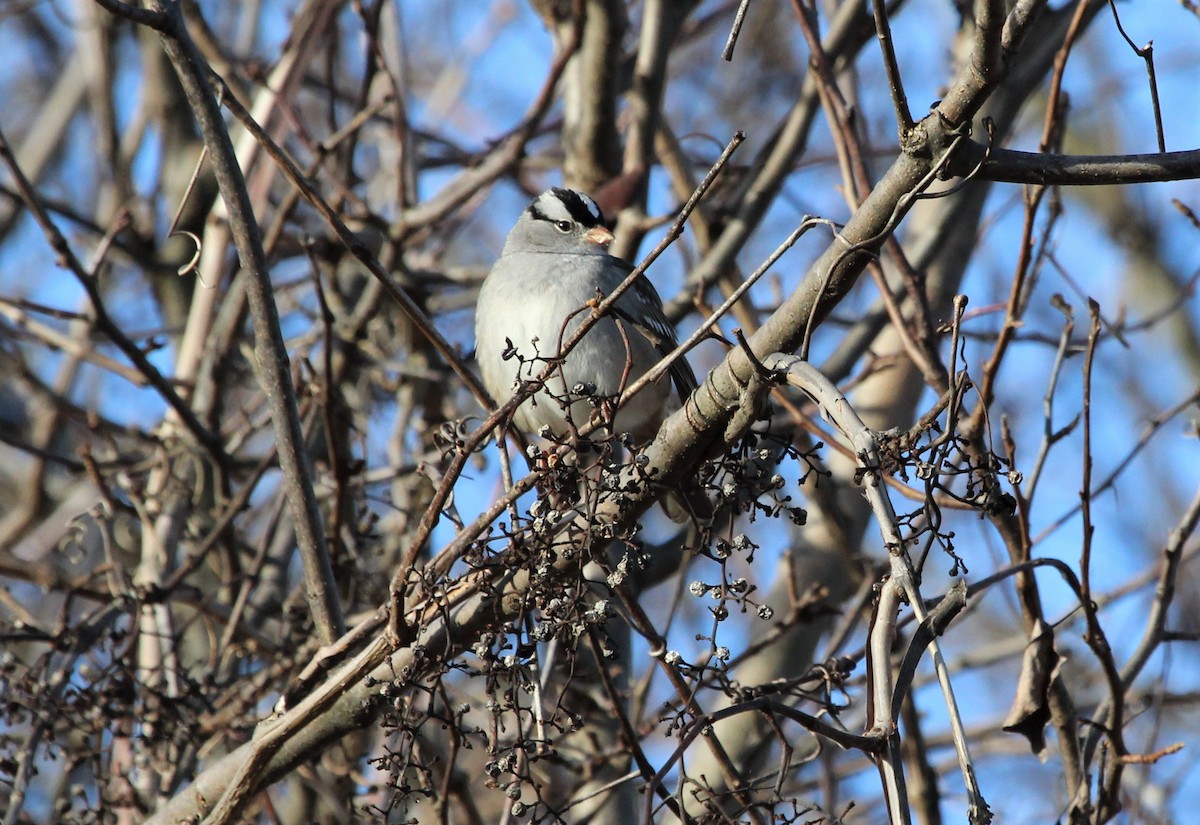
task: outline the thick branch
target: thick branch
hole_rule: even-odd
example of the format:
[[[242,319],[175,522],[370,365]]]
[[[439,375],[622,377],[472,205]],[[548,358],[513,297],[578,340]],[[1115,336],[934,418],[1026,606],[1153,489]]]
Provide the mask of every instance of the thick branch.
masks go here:
[[[1071,186],[1114,185],[1168,181],[1200,178],[1200,149],[1174,152],[1125,155],[1060,155],[994,148],[975,176],[982,179],[1012,183]],[[965,173],[985,158],[985,146],[970,142],[950,167],[953,173]]]

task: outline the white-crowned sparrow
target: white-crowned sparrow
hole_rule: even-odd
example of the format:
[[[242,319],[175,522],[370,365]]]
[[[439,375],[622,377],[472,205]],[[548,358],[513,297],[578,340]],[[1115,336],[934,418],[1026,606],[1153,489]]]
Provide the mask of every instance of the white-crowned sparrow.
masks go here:
[[[596,203],[585,194],[562,188],[551,188],[535,198],[520,216],[481,289],[476,310],[476,355],[486,387],[499,404],[511,398],[521,381],[537,377],[590,311],[587,304],[611,293],[630,273],[631,265],[606,253],[612,236]],[[543,389],[519,407],[513,421],[522,431],[535,434],[544,427],[559,437],[589,422],[597,399],[614,399],[677,345],[675,333],[664,317],[661,299],[649,281],[641,277],[616,303],[613,313],[601,319],[568,354]],[[616,412],[613,429],[615,433],[629,432],[638,444],[653,437],[667,412],[671,387],[665,380],[645,387]],[[698,386],[690,365],[680,357],[669,372],[682,400]]]

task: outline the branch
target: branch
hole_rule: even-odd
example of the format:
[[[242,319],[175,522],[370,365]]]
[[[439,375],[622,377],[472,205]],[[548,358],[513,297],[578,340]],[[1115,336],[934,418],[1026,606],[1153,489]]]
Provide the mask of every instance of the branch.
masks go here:
[[[344,620],[326,544],[320,511],[312,486],[312,475],[304,449],[304,438],[294,386],[291,381],[289,356],[282,336],[264,249],[243,175],[211,85],[211,71],[195,49],[183,23],[178,6],[162,0],[153,0],[154,10],[165,16],[166,24],[159,29],[162,45],[180,80],[208,149],[224,203],[227,207],[232,233],[247,283],[247,294],[253,322],[258,373],[271,412],[287,500],[291,510],[306,581],[306,593],[318,634],[324,643],[331,642],[344,632]]]
[[[888,755],[879,763],[888,796],[904,794],[898,740],[895,736],[899,686],[891,677],[889,655],[901,594],[910,604],[916,617],[932,631],[949,619],[940,613],[928,622],[915,571],[908,556],[895,513],[886,492],[875,434],[869,429],[839,390],[817,370],[798,357],[776,354],[764,359],[765,366],[810,397],[819,407],[823,416],[836,426],[853,448],[863,475],[864,493],[876,518],[890,562],[891,573],[881,592],[871,631],[871,727],[889,737]],[[985,823],[991,820],[990,810],[979,789],[967,743],[965,729],[950,680],[950,675],[933,632],[922,637],[931,649],[933,661],[948,713],[954,742],[969,800],[969,815],[971,823]],[[893,817],[902,815],[908,821],[907,798],[901,807],[893,807]],[[948,612],[964,594],[954,593],[946,599]]]
[[[98,5],[113,14],[136,24],[148,27],[162,33],[170,31],[173,24],[169,14],[149,9],[144,9],[130,5],[120,0],[94,0]]]
[[[884,737],[872,732],[864,735],[851,734],[812,715],[783,703],[766,697],[760,697],[696,717],[679,736],[679,742],[673,752],[649,781],[644,806],[643,822],[649,823],[653,821],[653,793],[657,792],[671,769],[682,757],[688,748],[700,735],[710,731],[713,725],[725,719],[744,713],[757,711],[768,716],[779,715],[796,722],[814,734],[834,742],[844,749],[857,749],[871,755],[879,755],[885,748]]]
[[[631,88],[626,100],[629,123],[622,167],[623,177],[632,184],[631,197],[626,200],[618,220],[618,235],[610,250],[615,256],[624,257],[635,250],[644,236],[646,226],[645,215],[649,173],[655,162],[655,140],[660,128],[662,99],[671,49],[692,5],[671,0],[654,0],[645,4]]]
[[[564,52],[575,52],[566,69],[563,79],[564,120],[562,134],[564,154],[563,175],[567,186],[591,192],[619,173],[621,162],[620,137],[617,128],[617,93],[621,85],[618,81],[622,37],[627,27],[625,3],[615,0],[580,0],[578,11],[582,18],[568,20],[555,26],[557,45]],[[571,49],[571,43],[581,35],[578,50]]]
[[[819,80],[812,72],[806,76],[799,98],[777,129],[776,135],[753,165],[751,176],[737,211],[730,219],[709,253],[688,275],[688,288],[685,293],[665,306],[667,319],[675,320],[693,309],[693,295],[701,295],[729,269],[761,221],[806,148],[809,134],[819,112]],[[843,3],[833,19],[823,45],[831,60],[844,59],[858,51],[874,32],[872,20],[857,3]],[[769,346],[760,351],[769,352],[785,348]]]
[[[1013,183],[1070,186],[1116,185],[1194,179],[1200,178],[1200,149],[1172,152],[1122,155],[1062,155],[993,148],[985,162],[986,146],[969,141],[951,164],[950,174],[964,174],[980,162],[984,161],[976,176],[985,180]]]

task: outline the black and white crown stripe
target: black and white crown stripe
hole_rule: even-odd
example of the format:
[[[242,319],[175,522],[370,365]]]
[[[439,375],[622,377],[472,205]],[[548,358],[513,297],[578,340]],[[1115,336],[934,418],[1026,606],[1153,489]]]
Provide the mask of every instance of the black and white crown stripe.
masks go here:
[[[604,225],[604,218],[599,206],[589,197],[575,191],[556,187],[548,190],[536,198],[529,206],[527,210],[533,219],[555,222],[566,220],[572,221],[586,228],[590,228]]]

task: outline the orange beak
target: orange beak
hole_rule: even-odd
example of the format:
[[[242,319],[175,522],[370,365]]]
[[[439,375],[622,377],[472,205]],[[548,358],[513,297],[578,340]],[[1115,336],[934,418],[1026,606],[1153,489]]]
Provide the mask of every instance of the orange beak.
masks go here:
[[[599,226],[589,229],[585,234],[585,239],[590,242],[606,248],[614,239],[612,232],[604,226]]]

